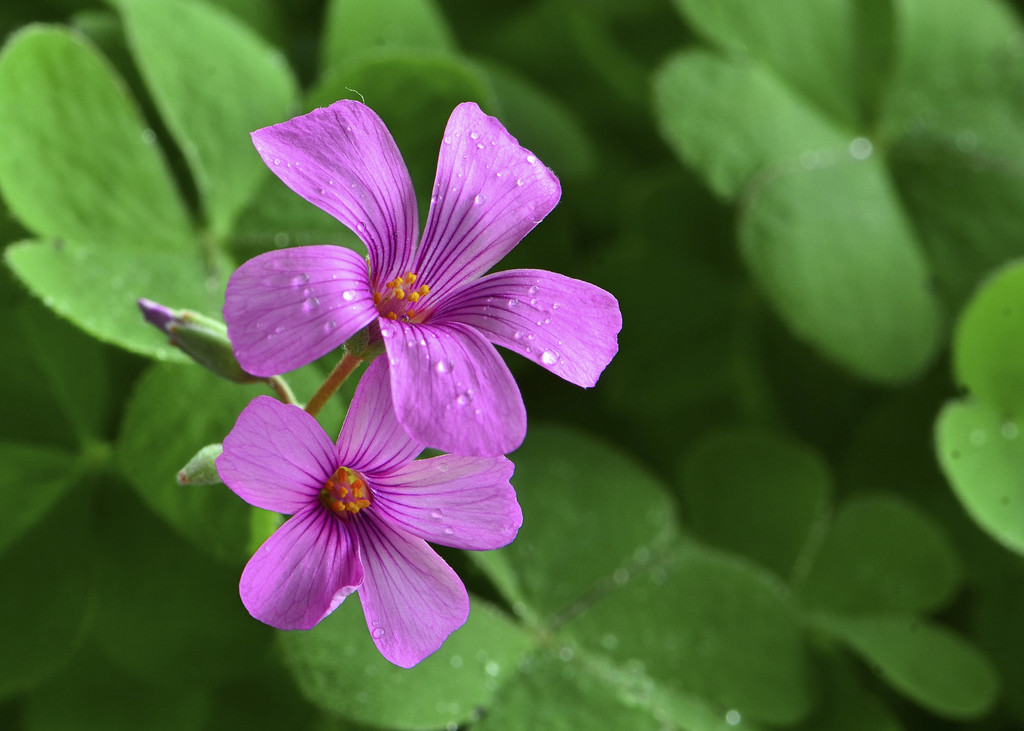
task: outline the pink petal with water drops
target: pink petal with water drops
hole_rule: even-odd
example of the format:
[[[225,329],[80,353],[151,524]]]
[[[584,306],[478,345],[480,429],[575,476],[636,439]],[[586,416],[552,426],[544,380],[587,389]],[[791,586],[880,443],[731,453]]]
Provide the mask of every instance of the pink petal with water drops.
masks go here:
[[[364,574],[357,547],[342,522],[315,502],[288,520],[257,550],[244,569],[240,582],[240,594],[244,605],[254,618],[278,629],[310,629],[331,612],[363,582]]]
[[[374,477],[375,512],[396,528],[433,543],[469,550],[488,550],[505,546],[514,539],[522,522],[522,514],[513,488],[509,482],[515,466],[505,457],[465,457],[444,455],[412,462],[389,473]]]
[[[354,231],[366,243],[377,282],[387,281],[406,271],[417,239],[418,223],[417,205],[410,177],[400,153],[384,123],[370,108],[357,101],[341,100],[329,106],[252,133],[253,142],[267,166],[292,190]]]
[[[497,119],[484,114],[475,103],[468,102],[459,105],[452,113],[443,137],[431,202],[422,242],[412,270],[437,294],[486,272],[501,259],[538,223],[555,207],[562,193],[558,180],[530,151],[520,146]]]
[[[381,332],[390,366],[390,377],[395,411],[399,421],[412,438],[443,451],[469,456],[495,456],[513,451],[522,443],[526,428],[525,409],[517,386],[506,366],[492,345],[473,328],[457,323],[421,325],[381,320]]]
[[[262,395],[253,399],[240,414],[234,427],[224,439],[222,454],[215,460],[219,475],[226,485],[247,503],[263,509],[288,514],[296,513],[315,500],[325,481],[338,466],[334,445],[315,419],[296,406],[284,404],[268,396]]]
[[[267,252],[244,263],[232,274],[227,286],[223,314],[237,359],[245,370],[257,376],[277,375],[305,365],[333,350],[374,319],[377,313],[369,286],[367,263],[357,252],[339,246],[307,246]]]
[[[413,460],[424,448],[423,444],[412,439],[397,421],[394,413],[387,360],[383,358],[377,358],[368,367],[359,382],[338,439],[337,450],[340,463],[358,471],[368,473],[386,472]]]
[[[371,637],[382,655],[392,663],[407,668],[414,666],[438,649],[449,635],[465,623],[469,613],[469,598],[461,581],[452,569],[423,541],[394,530],[380,519],[354,521],[355,530],[358,534],[365,577],[358,592]]]
[[[623,325],[617,299],[604,290],[586,282],[543,270],[509,270],[485,276],[452,293],[434,313],[434,319],[464,323],[477,329],[492,342],[515,351],[574,384],[586,387],[593,386],[618,349],[617,336]]]

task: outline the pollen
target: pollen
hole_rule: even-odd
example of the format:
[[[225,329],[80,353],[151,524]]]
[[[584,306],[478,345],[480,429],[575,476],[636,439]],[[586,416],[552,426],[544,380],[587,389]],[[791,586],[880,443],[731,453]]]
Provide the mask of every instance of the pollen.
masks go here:
[[[347,518],[354,515],[371,504],[371,494],[366,483],[359,474],[344,466],[338,468],[331,477],[327,479],[319,494],[319,500],[327,508],[340,517]]]
[[[387,319],[406,322],[424,322],[429,311],[421,304],[423,300],[430,292],[430,286],[423,284],[413,290],[419,276],[413,272],[408,272],[402,276],[386,282],[381,290],[373,294],[373,299],[379,314]]]

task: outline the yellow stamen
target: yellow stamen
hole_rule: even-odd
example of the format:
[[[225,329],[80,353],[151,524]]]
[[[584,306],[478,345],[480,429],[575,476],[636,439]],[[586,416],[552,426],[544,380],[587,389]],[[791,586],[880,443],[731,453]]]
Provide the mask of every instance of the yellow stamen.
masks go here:
[[[404,280],[406,284],[411,285],[416,281],[417,275],[409,271],[405,276]]]
[[[375,304],[375,305],[379,305],[382,301],[382,297],[380,293],[378,292],[377,292],[373,294],[373,300]]]
[[[430,292],[428,291],[430,291],[428,286],[424,284],[417,291],[417,292],[420,296],[424,296]]]
[[[408,297],[409,301],[413,303],[417,302],[420,298],[420,294],[417,292],[413,292],[408,295]]]
[[[393,312],[390,312],[385,316],[389,319],[393,320],[397,320],[398,318],[397,314]]]
[[[400,288],[396,288],[395,293],[395,295],[396,299],[401,300],[405,298],[405,292],[404,290]]]

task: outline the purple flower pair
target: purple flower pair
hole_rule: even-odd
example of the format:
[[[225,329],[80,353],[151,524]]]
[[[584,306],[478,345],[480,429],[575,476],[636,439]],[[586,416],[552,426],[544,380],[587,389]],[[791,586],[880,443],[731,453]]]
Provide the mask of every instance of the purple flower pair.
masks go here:
[[[591,284],[542,270],[515,270],[485,274],[552,210],[561,195],[558,179],[495,120],[470,102],[456,107],[445,130],[424,236],[418,240],[418,215],[412,184],[398,149],[382,121],[365,105],[347,99],[251,135],[264,161],[290,188],[352,229],[367,246],[368,258],[341,246],[310,246],[269,252],[244,263],[230,278],[223,312],[234,352],[244,371],[264,378],[298,368],[330,352],[365,328],[370,342],[382,342],[386,356],[371,363],[361,381],[336,444],[332,444],[315,419],[298,408],[261,396],[243,410],[216,464],[224,483],[251,505],[292,515],[249,561],[240,580],[243,603],[257,619],[281,629],[309,629],[357,590],[372,638],[388,661],[409,668],[434,651],[468,617],[468,597],[460,580],[424,541],[479,551],[504,546],[513,539],[523,519],[509,480],[514,466],[502,455],[517,448],[525,437],[525,412],[519,390],[493,344],[516,351],[572,383],[591,387],[615,353],[622,319],[614,297]],[[415,461],[425,445],[454,454]]]

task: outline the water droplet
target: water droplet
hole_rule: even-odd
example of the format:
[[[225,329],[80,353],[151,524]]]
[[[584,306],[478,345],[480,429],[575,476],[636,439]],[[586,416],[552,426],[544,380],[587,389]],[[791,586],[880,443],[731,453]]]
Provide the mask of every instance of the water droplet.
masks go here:
[[[365,226],[362,222],[358,222],[356,227],[358,232],[362,232],[365,231]]]
[[[371,634],[374,639],[379,639],[383,637],[386,631],[381,627],[377,627],[373,629]]]
[[[849,148],[850,155],[855,159],[860,160],[864,160],[871,156],[873,149],[872,143],[867,138],[859,137],[851,141]]]
[[[519,303],[519,300],[515,298],[512,298],[508,300],[508,307],[512,308],[516,307]]]
[[[350,301],[354,300],[356,296],[355,291],[347,290],[342,293],[342,299],[346,301]]]
[[[455,531],[454,530],[451,526],[448,526],[444,528],[443,533],[448,536],[449,536],[453,535]]]
[[[445,135],[443,139],[444,144],[449,145],[453,144],[452,143],[452,139],[450,135]]]
[[[467,392],[459,394],[456,399],[456,403],[461,406],[465,406],[472,401],[472,391],[467,391]]]
[[[518,178],[516,182],[516,185],[520,187],[523,186],[524,182],[522,178]]]
[[[474,131],[470,133],[470,139],[475,140],[479,139],[479,133],[475,131]]]
[[[334,320],[330,320],[323,325],[323,330],[324,334],[329,334],[337,328],[337,324]]]
[[[273,160],[273,164],[276,165],[280,165],[281,161],[279,158],[274,158]]]
[[[526,156],[526,162],[531,165],[536,163],[537,159],[534,155],[530,154]]]
[[[304,312],[309,312],[315,309],[319,306],[319,301],[316,297],[311,297],[303,302],[302,307]]]
[[[439,510],[435,510],[431,512],[431,517],[435,519],[440,519],[443,517],[443,513]]]
[[[381,334],[383,338],[391,338],[393,335],[393,331],[389,328],[385,327],[381,327]]]
[[[530,287],[528,291],[531,296],[536,295],[538,291],[538,286],[534,285]]]
[[[553,351],[549,350],[545,350],[541,355],[541,360],[543,364],[549,365],[553,365],[557,363],[558,359],[558,355]]]
[[[473,201],[475,205],[482,205],[486,201],[486,197],[482,194],[479,194],[475,196]]]
[[[307,273],[301,273],[292,278],[291,283],[294,286],[301,286],[309,282],[310,278]]]
[[[279,326],[275,328],[274,332],[275,334],[279,334],[284,333],[285,329],[283,326]]]
[[[436,363],[435,368],[437,372],[442,374],[450,372],[452,369],[454,364],[449,360],[441,360]]]
[[[477,145],[477,148],[480,149],[484,149],[485,147],[484,143],[483,142],[479,142]]]
[[[513,335],[513,338],[518,340],[522,338],[523,333],[520,331],[515,331]]]

